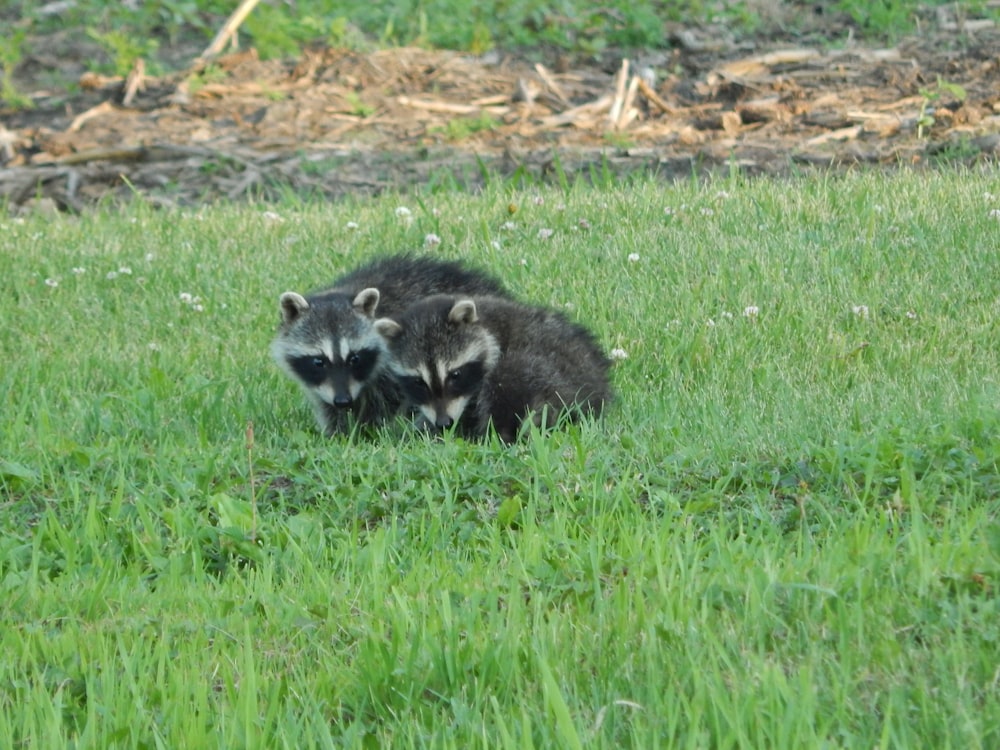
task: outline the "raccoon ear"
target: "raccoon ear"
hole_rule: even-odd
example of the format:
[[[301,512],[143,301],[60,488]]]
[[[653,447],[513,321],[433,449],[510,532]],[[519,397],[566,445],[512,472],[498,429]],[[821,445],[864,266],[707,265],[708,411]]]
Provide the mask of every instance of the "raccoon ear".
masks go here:
[[[398,336],[403,330],[401,325],[395,321],[389,318],[382,318],[375,321],[373,325],[377,333],[388,339],[392,339]]]
[[[447,320],[452,323],[472,324],[478,321],[478,317],[475,304],[471,299],[465,299],[455,303],[450,312]]]
[[[297,293],[289,291],[282,294],[280,298],[280,304],[283,322],[287,324],[293,322],[309,309],[309,305],[305,298]]]
[[[359,292],[353,301],[353,307],[360,312],[369,317],[374,317],[374,313],[380,298],[380,294],[377,288],[367,288]]]

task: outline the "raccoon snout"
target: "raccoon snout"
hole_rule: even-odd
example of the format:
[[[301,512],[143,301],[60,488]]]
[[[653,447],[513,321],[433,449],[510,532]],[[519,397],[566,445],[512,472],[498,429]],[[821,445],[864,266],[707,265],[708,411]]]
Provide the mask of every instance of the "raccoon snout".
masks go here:
[[[336,394],[333,403],[337,408],[344,409],[350,408],[353,404],[353,400],[349,394]]]
[[[442,429],[446,429],[452,426],[454,421],[447,413],[437,415],[434,423],[436,428]]]

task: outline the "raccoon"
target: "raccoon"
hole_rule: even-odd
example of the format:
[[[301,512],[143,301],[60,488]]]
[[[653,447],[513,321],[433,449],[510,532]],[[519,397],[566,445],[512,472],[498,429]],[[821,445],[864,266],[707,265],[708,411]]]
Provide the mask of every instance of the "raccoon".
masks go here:
[[[388,340],[391,368],[406,401],[421,427],[440,430],[451,427],[466,437],[484,437],[491,426],[505,443],[515,441],[526,418],[540,425],[551,426],[561,414],[599,413],[612,396],[609,380],[610,363],[591,332],[555,311],[490,296],[437,295],[417,302],[398,318],[381,317],[373,327]]]
[[[387,367],[387,355],[385,341],[374,329],[375,314],[398,315],[417,300],[438,293],[483,294],[505,297],[510,295],[500,282],[487,274],[457,262],[402,255],[395,255],[374,261],[339,278],[329,288],[318,290],[306,296],[290,291],[280,296],[281,324],[270,349],[274,359],[287,375],[300,384],[312,406],[320,428],[328,435],[345,430],[350,424],[349,414],[360,424],[373,424],[395,414],[401,402],[401,395]]]

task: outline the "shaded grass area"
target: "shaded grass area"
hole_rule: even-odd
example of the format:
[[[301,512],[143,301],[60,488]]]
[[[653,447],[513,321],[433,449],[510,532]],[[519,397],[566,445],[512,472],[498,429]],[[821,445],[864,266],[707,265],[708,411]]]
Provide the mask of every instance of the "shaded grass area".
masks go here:
[[[1000,734],[997,682],[1000,563],[998,252],[1000,188],[992,171],[662,185],[640,180],[615,187],[518,190],[495,182],[480,196],[440,193],[326,205],[294,204],[157,213],[137,205],[75,218],[9,220],[0,235],[0,272],[8,289],[0,346],[4,425],[0,440],[0,649],[0,744],[170,746],[654,747],[994,746]],[[616,406],[602,419],[512,445],[427,440],[394,424],[373,435],[323,440],[299,394],[266,358],[281,291],[316,286],[376,253],[421,248],[430,234],[441,240],[424,251],[486,265],[526,299],[565,308],[625,356],[615,365]]]

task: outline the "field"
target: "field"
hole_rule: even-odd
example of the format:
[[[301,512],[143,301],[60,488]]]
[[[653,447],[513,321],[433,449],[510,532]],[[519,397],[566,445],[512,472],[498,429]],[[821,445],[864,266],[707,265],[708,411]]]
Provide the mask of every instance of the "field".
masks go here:
[[[1000,744],[1000,411],[1000,178],[986,170],[750,180],[739,177],[668,185],[644,180],[520,188],[495,180],[480,195],[441,191],[324,204],[302,201],[155,212],[139,202],[73,216],[4,218],[0,235],[4,304],[0,485],[0,747],[680,747],[684,748],[919,747],[991,748]],[[300,394],[267,358],[281,291],[317,286],[372,255],[397,249],[464,258],[497,272],[522,298],[564,308],[620,354],[613,371],[618,400],[602,419],[505,445],[429,439],[392,424],[374,435],[322,439]]]

